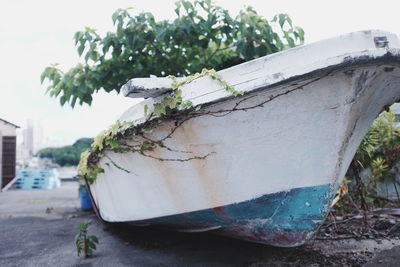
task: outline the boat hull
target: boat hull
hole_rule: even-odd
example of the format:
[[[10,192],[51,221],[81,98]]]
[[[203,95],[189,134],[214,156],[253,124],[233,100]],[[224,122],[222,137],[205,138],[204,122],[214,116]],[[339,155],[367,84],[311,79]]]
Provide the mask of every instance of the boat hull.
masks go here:
[[[330,185],[321,185],[321,186],[298,188],[266,195],[250,200],[225,206],[182,214],[162,217],[136,223],[140,224],[148,224],[166,227],[174,230],[187,232],[210,231],[249,241],[284,247],[289,247],[301,245],[310,238],[323,220],[331,202],[331,197],[334,190]]]
[[[384,108],[400,98],[400,81],[399,56],[390,54],[374,58],[355,58],[271,85],[266,85],[240,96],[207,103],[196,116],[183,120],[163,122],[148,138],[163,141],[165,145],[145,154],[108,152],[98,163],[106,172],[99,174],[94,184],[90,186],[94,201],[102,218],[110,222],[134,222],[138,224],[148,224],[165,225],[178,230],[191,231],[214,230],[219,233],[255,242],[284,247],[297,246],[307,241],[318,228],[329,211],[331,201],[338,186],[341,182],[360,142],[374,119]]]

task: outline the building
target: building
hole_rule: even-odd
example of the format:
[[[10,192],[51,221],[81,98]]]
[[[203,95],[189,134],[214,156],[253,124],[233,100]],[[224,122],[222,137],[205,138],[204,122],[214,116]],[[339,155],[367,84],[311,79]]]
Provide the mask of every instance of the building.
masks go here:
[[[23,165],[30,161],[35,155],[38,151],[44,147],[43,136],[43,130],[41,124],[29,119],[26,126],[22,131],[22,142],[17,147],[17,162]]]
[[[14,179],[15,175],[16,157],[16,129],[20,127],[16,125],[0,118],[0,189],[7,185],[10,181]]]
[[[34,133],[33,122],[29,120],[27,124],[27,128],[23,129],[23,148],[27,151],[29,156],[32,156],[34,153]]]

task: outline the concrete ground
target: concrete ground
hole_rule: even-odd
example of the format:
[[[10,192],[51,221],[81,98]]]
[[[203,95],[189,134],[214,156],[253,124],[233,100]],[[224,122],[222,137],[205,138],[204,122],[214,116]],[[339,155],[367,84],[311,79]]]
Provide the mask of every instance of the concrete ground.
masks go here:
[[[370,266],[400,266],[400,240],[376,240],[312,241],[306,246],[288,249],[269,247],[205,233],[179,233],[145,227],[133,227],[126,224],[108,224],[100,222],[93,213],[79,211],[77,184],[67,184],[58,189],[50,190],[13,190],[0,193],[0,266],[189,266],[329,266],[360,266],[366,263]],[[74,242],[74,237],[77,231],[74,227],[87,219],[91,219],[93,223],[88,232],[99,237],[100,243],[92,258],[86,259],[77,257]]]

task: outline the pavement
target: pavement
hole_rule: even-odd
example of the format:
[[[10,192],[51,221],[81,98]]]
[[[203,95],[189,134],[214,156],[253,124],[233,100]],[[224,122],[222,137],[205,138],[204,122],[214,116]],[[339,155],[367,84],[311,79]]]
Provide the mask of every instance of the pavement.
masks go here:
[[[136,227],[125,224],[107,224],[97,219],[93,212],[84,212],[79,209],[78,190],[77,184],[65,184],[61,188],[50,190],[11,190],[0,193],[0,266],[142,266],[288,266],[363,266],[400,266],[400,240],[373,240],[311,241],[308,245],[297,248],[278,248],[251,243],[206,233],[180,233],[148,227]],[[88,219],[93,221],[88,233],[98,236],[100,242],[93,257],[86,259],[77,256],[74,237],[77,232],[75,226]]]

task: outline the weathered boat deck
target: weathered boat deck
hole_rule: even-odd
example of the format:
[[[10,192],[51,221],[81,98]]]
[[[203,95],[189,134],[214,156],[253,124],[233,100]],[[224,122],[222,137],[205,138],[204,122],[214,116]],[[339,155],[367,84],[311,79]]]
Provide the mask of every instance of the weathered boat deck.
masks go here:
[[[67,184],[58,189],[50,190],[31,190],[9,191],[0,193],[0,266],[162,266],[265,266],[269,265],[284,266],[311,265],[315,266],[330,265],[361,265],[370,259],[377,252],[382,251],[376,260],[369,263],[375,265],[380,263],[390,267],[390,261],[394,264],[400,261],[400,240],[333,241],[313,241],[308,245],[303,247],[289,249],[277,248],[256,244],[204,233],[179,233],[147,228],[132,227],[124,224],[107,225],[100,222],[92,213],[82,212],[78,210],[77,184]],[[76,233],[75,226],[86,219],[92,219],[93,224],[89,230],[100,238],[100,243],[94,257],[90,259],[77,258],[73,240]]]

